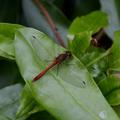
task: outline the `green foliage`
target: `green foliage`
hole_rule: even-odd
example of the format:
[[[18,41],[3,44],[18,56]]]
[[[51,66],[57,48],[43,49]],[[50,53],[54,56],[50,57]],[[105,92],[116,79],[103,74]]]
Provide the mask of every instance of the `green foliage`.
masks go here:
[[[6,87],[0,90],[0,116],[1,120],[15,120],[16,116],[16,111],[18,107],[19,103],[19,99],[22,87],[20,84],[15,84],[17,85],[11,85],[13,86]],[[3,117],[2,119],[2,116],[5,116],[5,118]]]
[[[0,120],[36,120],[40,119],[51,120],[101,120],[120,120],[116,114],[112,109],[110,105],[115,106],[120,104],[120,79],[119,75],[120,67],[120,60],[119,54],[120,50],[120,31],[116,32],[114,40],[112,47],[107,50],[95,46],[91,44],[92,35],[99,31],[100,29],[105,27],[108,23],[106,14],[100,11],[96,11],[88,15],[76,18],[71,25],[68,31],[68,49],[63,48],[56,44],[47,36],[43,33],[37,30],[30,28],[24,27],[20,25],[16,25],[4,23],[0,23],[0,60],[1,66],[0,75],[0,79],[5,80],[0,86],[0,107]],[[59,33],[62,33],[62,39],[66,36],[67,29],[69,25],[69,21],[63,14],[55,5],[55,4],[62,8],[57,3],[63,4],[63,1],[57,1],[59,2],[51,1],[51,2],[44,0],[43,3],[57,25]],[[50,36],[55,37],[48,26],[45,17],[41,13],[38,15],[39,12],[36,5],[31,1],[26,1],[23,3],[24,11],[31,25],[33,20],[41,20],[40,27],[38,23],[39,22],[35,22],[39,28],[45,32]],[[53,60],[56,56],[68,50],[72,53],[72,57],[60,64],[57,76],[57,66],[51,69],[39,80],[35,82],[32,82],[33,78],[37,75],[50,64],[45,61]],[[31,6],[33,6],[33,13],[37,13],[37,17],[33,17],[29,19],[31,15],[26,13],[30,13]],[[5,66],[1,63],[6,59],[11,61],[6,61]],[[22,87],[21,82],[23,83],[23,78],[25,82],[24,88]],[[9,67],[8,71],[7,71],[6,67]],[[15,85],[11,85],[11,84],[19,83]],[[120,112],[116,109],[117,113]],[[24,4],[27,5],[27,7],[24,6]],[[16,66],[17,63],[18,69]],[[102,90],[103,96],[101,93]]]
[[[98,119],[102,119],[101,112],[103,112],[104,110],[105,118],[103,119],[110,120],[116,120],[118,119],[102,95],[94,81],[89,73],[85,67],[81,62],[80,60],[73,56],[74,57],[70,60],[66,62],[73,65],[65,65],[65,63],[62,64],[59,69],[59,73],[57,77],[56,73],[56,69],[51,70],[43,77],[38,81],[35,83],[31,83],[31,80],[34,78],[35,74],[38,74],[40,70],[45,68],[46,64],[44,59],[49,57],[45,55],[49,54],[52,59],[53,59],[52,55],[55,56],[55,52],[52,51],[59,49],[58,54],[65,50],[59,46],[55,44],[44,34],[36,30],[27,28],[22,28],[24,29],[18,29],[20,30],[16,33],[15,42],[15,53],[17,63],[20,69],[20,71],[25,80],[27,85],[30,90],[31,94],[40,106],[41,105],[48,111],[56,118],[61,120],[65,120],[67,119],[71,120],[76,119],[85,119],[89,120]],[[25,58],[22,56],[26,56]],[[95,104],[95,106],[92,105]],[[63,74],[66,73],[65,75]]]
[[[107,24],[108,23],[106,14],[103,13],[99,11],[96,12],[94,12],[88,15],[78,18],[75,19],[71,25],[69,29],[69,35],[68,33],[69,43],[69,48],[76,56],[77,57],[88,67],[95,63],[96,62],[100,59],[104,57],[107,53],[107,51],[105,54],[105,50],[97,48],[92,45],[91,46],[92,34],[97,32],[102,28],[106,26]],[[101,21],[98,20],[101,19]],[[70,38],[72,37],[73,39]]]
[[[99,82],[100,79],[99,87],[100,85],[101,90],[111,105],[118,105],[120,104],[119,89],[119,78],[115,78],[110,76],[109,74],[117,72],[120,70],[119,61],[119,53],[120,37],[120,33],[119,31],[115,33],[114,43],[113,44],[111,48],[105,52],[105,50],[98,50],[93,47],[90,43],[91,38],[92,34],[90,34],[92,28],[94,31],[94,27],[96,32],[102,27],[101,22],[100,24],[96,23],[98,25],[91,25],[93,24],[87,25],[91,22],[86,22],[86,28],[86,32],[83,33],[82,30],[78,29],[78,25],[80,29],[81,28],[84,28],[81,26],[83,26],[80,21],[81,19],[78,21],[79,20],[75,20],[71,26],[69,31],[74,35],[73,40],[68,43],[70,43],[69,46],[71,51],[87,66],[90,73],[92,73],[93,77],[95,77],[97,82]],[[102,24],[104,28],[106,24],[103,24],[103,23],[107,23],[107,22],[104,15],[101,15],[101,17],[103,17]],[[97,20],[94,18],[90,16],[92,15],[87,15],[89,16],[89,20],[86,15],[83,21],[87,20],[88,21],[93,19]],[[86,36],[88,37],[87,40],[80,35],[82,34],[85,38]],[[89,30],[89,36],[84,34],[86,33],[87,34],[88,32]],[[95,66],[99,66],[99,68],[95,68]],[[109,73],[108,74],[106,77],[105,73]],[[102,63],[101,60],[102,58],[106,60],[102,60]],[[94,71],[92,71],[92,68],[94,68]],[[104,77],[100,77],[101,74]],[[94,16],[93,14],[94,17],[96,16],[93,12]],[[97,15],[100,14],[102,13],[97,13]],[[100,80],[101,78],[102,80],[102,81]],[[95,73],[96,70],[96,75]],[[117,81],[115,80],[118,79]],[[80,44],[81,42],[81,46]],[[82,53],[81,51],[82,49]],[[83,30],[84,32],[84,29]],[[112,84],[113,83],[115,84]],[[114,86],[115,85],[117,86]]]
[[[108,24],[107,19],[107,17],[105,13],[98,11],[94,11],[96,12],[93,12],[85,16],[80,17],[80,18],[78,17],[74,20],[69,29],[69,34],[72,34],[73,35],[78,33],[87,31],[91,31],[92,33],[93,34],[99,31],[101,27],[102,28],[104,27]]]
[[[114,42],[112,46],[110,54],[108,59],[110,60],[108,64],[109,65],[109,69],[115,71],[119,71],[120,69],[120,55],[119,57],[120,49],[120,31],[117,31],[116,33],[115,31]]]
[[[17,29],[23,27],[21,25],[9,24],[5,23],[7,24],[3,23],[0,23],[0,56],[4,57],[5,58],[12,59],[13,60],[15,56],[14,55],[14,50],[13,43],[15,32]]]
[[[37,104],[33,97],[32,97],[28,87],[26,86],[25,86],[22,93],[20,101],[20,105],[17,111],[16,117],[19,119],[20,117],[20,119],[23,118],[24,118],[24,119],[28,117],[32,114],[38,112],[45,110],[43,108],[42,110],[42,106],[40,110],[40,106],[39,108],[40,105]]]
[[[69,40],[69,47],[70,51],[74,53],[78,58],[82,57],[90,45],[91,38],[92,34],[92,32],[85,31],[87,32],[81,32],[75,35],[73,40]]]
[[[119,95],[120,96],[119,92],[120,86],[120,81],[119,83],[120,79],[119,75],[120,65],[120,60],[119,56],[120,44],[119,45],[120,37],[120,31],[116,31],[118,32],[115,32],[114,42],[111,48],[110,49],[109,53],[106,57],[105,65],[106,63],[107,65],[107,67],[105,73],[106,71],[107,75],[106,78],[101,81],[100,81],[99,85],[103,93],[106,97],[110,104],[114,106],[115,105],[120,105],[120,99]]]
[[[102,50],[102,48],[97,48],[93,47],[90,42],[92,34],[90,34],[91,32],[90,30],[95,28],[96,33],[102,26],[105,27],[105,26],[107,22],[104,15],[101,15],[102,19],[103,17],[102,24],[101,26],[101,23],[96,25],[94,24],[93,26],[92,24],[88,25],[89,22],[87,22],[85,23],[89,26],[86,26],[86,32],[83,33],[82,31],[78,31],[78,26],[81,28],[83,28],[81,22],[77,20],[75,20],[71,26],[69,31],[74,35],[73,40],[70,40],[69,45],[70,50],[82,61],[94,78],[98,84],[102,92],[110,104],[114,106],[117,105],[119,105],[120,103],[119,84],[120,77],[117,76],[119,76],[120,66],[119,67],[120,62],[119,58],[120,48],[120,32],[115,32],[114,42],[111,48],[105,51],[106,50]],[[93,19],[93,17],[89,16],[89,18],[88,20],[87,16],[84,16],[84,19],[88,21],[91,19]],[[102,13],[100,13],[98,11],[97,15]],[[81,35],[81,33],[84,37],[84,39]],[[94,16],[93,14],[94,17],[96,16],[93,12]],[[89,31],[89,35],[87,35],[88,33]],[[86,40],[85,37],[87,38]],[[84,29],[82,30],[84,31]],[[86,35],[84,34],[86,33]],[[81,42],[81,46],[80,44]]]

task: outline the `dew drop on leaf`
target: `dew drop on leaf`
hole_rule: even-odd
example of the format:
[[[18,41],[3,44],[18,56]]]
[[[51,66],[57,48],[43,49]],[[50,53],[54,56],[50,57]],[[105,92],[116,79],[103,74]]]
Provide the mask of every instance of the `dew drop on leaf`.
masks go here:
[[[101,111],[99,114],[99,117],[102,119],[106,119],[107,115],[106,117],[106,112],[105,111]]]

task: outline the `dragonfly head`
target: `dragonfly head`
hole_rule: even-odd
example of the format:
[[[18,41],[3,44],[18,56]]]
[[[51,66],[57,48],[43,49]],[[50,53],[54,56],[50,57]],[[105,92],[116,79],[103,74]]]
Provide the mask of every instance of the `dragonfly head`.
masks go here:
[[[67,51],[65,52],[66,56],[71,57],[72,56],[70,51]]]

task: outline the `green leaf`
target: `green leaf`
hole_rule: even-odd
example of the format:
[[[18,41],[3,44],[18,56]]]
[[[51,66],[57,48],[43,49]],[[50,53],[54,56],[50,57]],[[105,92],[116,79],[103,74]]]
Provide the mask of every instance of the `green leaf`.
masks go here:
[[[53,40],[56,40],[56,38],[47,21],[46,18],[38,7],[37,4],[36,5],[33,1],[27,0],[25,0],[23,3],[23,8],[25,16],[25,18],[27,22],[28,25],[32,27],[42,31],[49,35],[49,36],[53,38]],[[53,4],[46,1],[43,1],[42,3],[45,7],[53,20],[56,25],[57,29],[57,30],[61,35],[61,36],[66,44],[67,44],[67,40],[66,36],[68,27],[69,27],[70,22],[62,12]],[[32,11],[31,13],[31,9],[32,7]]]
[[[56,74],[56,68],[55,68],[51,70],[38,81],[34,83],[31,83],[31,80],[42,70],[46,67],[45,59],[50,60],[47,58],[51,58],[54,59],[56,51],[57,49],[57,55],[61,53],[63,53],[64,49],[59,46],[58,46],[51,41],[46,35],[36,30],[28,28],[23,28],[25,29],[21,29],[16,33],[15,42],[15,46],[16,60],[19,67],[20,71],[26,82],[31,92],[31,94],[40,105],[41,105],[56,118],[59,120],[81,120],[94,120],[92,119],[101,120],[101,119],[108,120],[119,120],[119,119],[106,101],[97,86],[89,73],[85,67],[81,62],[80,60],[73,56],[73,58],[60,65],[58,77]],[[66,62],[72,65],[67,65],[65,64]]]
[[[90,71],[91,71],[93,67],[93,72],[101,71],[100,75],[96,78],[98,79],[100,78],[101,80],[101,74],[105,74],[104,80],[105,78],[106,80],[107,75],[109,78],[109,75],[114,74],[112,75],[117,74],[119,74],[120,67],[119,63],[120,65],[120,59],[119,61],[120,57],[119,55],[120,49],[120,42],[119,44],[120,38],[120,31],[119,31],[115,32],[115,34],[114,41],[112,47],[105,51],[105,50],[100,52],[99,50],[98,52],[99,54],[94,55],[98,58],[92,60],[91,57],[91,56],[95,56],[91,54],[96,53],[96,50],[92,49],[94,50],[90,50],[93,52],[89,55],[87,56],[89,57],[84,57],[87,59],[83,59],[83,61],[81,57],[82,62],[88,63],[84,65],[86,65],[89,67]],[[89,65],[94,65],[92,66]],[[90,64],[89,62],[90,60]]]
[[[106,97],[108,101],[110,104],[110,105],[115,106],[120,105],[120,87],[119,89],[115,89],[117,90],[111,92],[110,95],[109,95]]]
[[[98,31],[102,28],[106,26],[107,24],[107,17],[105,13],[98,11],[91,13],[88,15],[78,18],[75,19],[69,29],[69,35],[68,33],[69,43],[69,48],[71,51],[73,53],[83,62],[86,67],[87,67],[91,66],[87,69],[91,69],[91,67],[94,64],[105,56],[110,52],[106,51],[105,53],[105,50],[101,48],[94,47],[91,43],[92,38],[92,34]],[[101,19],[100,21],[98,20]]]
[[[72,35],[82,32],[89,31],[93,32],[91,33],[93,34],[97,32],[102,28],[106,26],[108,23],[107,19],[107,15],[105,13],[98,11],[94,11],[96,12],[93,12],[85,16],[79,17],[76,18],[71,25],[69,29],[69,34]]]
[[[10,120],[15,120],[15,117],[17,116],[15,116],[17,108],[18,108],[19,103],[19,99],[20,95],[19,97],[22,87],[20,84],[15,84],[17,85],[12,85],[8,87],[6,87],[2,89],[0,89],[0,115],[7,117],[5,118],[9,118],[8,120],[12,119]],[[3,120],[5,119],[0,119]]]
[[[100,0],[101,6],[101,10],[105,12],[106,14],[107,12],[109,23],[109,25],[106,29],[107,34],[112,38],[114,37],[114,31],[119,30],[120,28],[120,8],[119,10],[120,1],[118,0],[109,0],[109,2],[108,2],[105,0]]]
[[[14,55],[14,45],[13,47],[14,36],[17,29],[23,27],[20,25],[12,24],[4,23],[0,23],[0,57],[3,57],[9,59],[14,60],[15,56]],[[6,86],[20,82],[23,83],[23,81],[19,73],[18,69],[16,65],[12,60],[12,62],[10,61],[4,61],[3,62],[3,58],[1,58],[2,60],[0,60],[0,68],[1,66],[0,73],[0,82],[1,80],[0,88],[2,88]]]
[[[75,28],[74,26],[76,25],[77,26],[80,20],[83,21],[80,18],[78,22],[75,21],[72,27],[70,27],[71,33],[73,32],[73,36],[74,34],[73,40],[69,42],[69,46],[71,51],[82,61],[94,78],[96,82],[100,84],[101,85],[99,85],[102,92],[106,97],[106,98],[112,106],[113,105],[119,105],[120,103],[119,91],[118,86],[113,86],[118,84],[118,82],[113,80],[116,80],[112,78],[108,75],[106,75],[106,73],[110,74],[114,72],[119,72],[120,68],[120,59],[119,61],[120,55],[119,57],[120,49],[120,33],[119,31],[115,33],[114,44],[113,42],[112,48],[106,51],[101,48],[97,48],[93,47],[90,43],[90,41],[92,34],[90,35],[91,34],[85,36],[85,34],[83,34],[84,37],[81,36],[77,37],[75,36],[79,36],[75,34],[79,32],[82,33],[78,28],[83,28],[82,26],[80,27],[80,26]],[[95,24],[93,27],[90,26],[91,24],[88,26],[87,26],[86,30],[91,30],[89,33],[92,31],[91,28],[94,30],[94,28]],[[98,26],[99,30],[102,26],[101,25],[106,22],[106,18],[104,15],[103,20],[104,21],[102,24],[98,24],[101,26]],[[88,21],[89,18],[88,17],[86,20],[84,16],[84,20]],[[89,31],[87,31],[83,33],[87,33]],[[81,51],[82,49],[83,53]],[[113,83],[115,84],[111,84],[111,83]],[[97,15],[96,18],[97,20]],[[86,36],[86,40],[85,38]],[[110,84],[108,84],[109,82]],[[116,96],[118,97],[115,97]]]
[[[104,62],[103,68],[102,66],[100,69],[102,74],[106,74],[103,80],[102,78],[101,80],[98,85],[99,85],[100,88],[102,92],[105,96],[109,103],[113,106],[120,105],[120,94],[119,90],[120,86],[120,76],[119,78],[120,74],[120,54],[119,56],[120,48],[120,31],[119,31],[115,32],[115,34],[114,41],[112,46],[109,50],[109,54],[105,57]],[[103,61],[102,59],[99,63],[103,62]]]
[[[6,58],[12,60],[14,60],[14,57],[6,53],[1,50],[0,51],[0,57],[1,59]]]
[[[33,97],[32,95],[31,97],[31,94],[29,90],[30,89],[26,87],[28,86],[25,86],[22,92],[21,98],[20,101],[20,105],[17,111],[17,114],[16,115],[17,119],[21,119],[22,118],[23,119],[24,117],[24,119],[29,117],[30,115],[40,111],[41,111],[45,110],[41,107],[39,107],[41,106],[37,104]]]
[[[29,115],[33,112],[29,111],[33,108],[37,108],[35,107],[36,105],[36,103],[34,103],[34,100],[31,95],[32,94],[26,94],[27,91],[23,91],[23,95],[21,99],[21,105],[18,111],[17,117],[19,117],[26,113]],[[51,44],[53,45],[49,44],[50,43],[52,42],[48,41],[47,35],[46,37],[43,33],[43,38],[46,39],[47,44],[48,42],[49,49],[46,49],[46,51],[52,51],[50,52],[50,56],[49,57],[49,53],[45,54],[43,53],[44,56],[43,61],[50,60],[52,60],[53,57],[58,54],[58,52],[62,51],[58,49],[60,48],[56,48],[56,43],[55,45]],[[25,69],[27,68],[29,72],[30,70],[31,72],[31,75],[31,76],[28,76],[28,77],[32,78],[30,77],[32,76],[33,79],[33,76],[38,75],[36,73],[37,70],[38,72],[42,70],[42,68],[38,68],[40,67],[33,61],[33,63],[31,63],[31,65],[35,63],[37,65],[35,65],[36,67],[33,66],[25,66],[24,70]],[[39,41],[38,42],[34,36],[35,36],[33,33],[32,40],[33,40],[32,44],[35,46],[37,45]],[[36,48],[37,51],[42,51],[40,50],[44,48]],[[26,60],[30,61],[29,60],[30,58],[32,61],[32,58],[26,57]],[[43,47],[45,43],[44,42],[46,41],[42,41],[42,43]],[[35,71],[35,72],[31,71],[31,68],[32,67]],[[28,104],[32,103],[30,102],[33,101],[33,102],[28,108]],[[42,38],[41,37],[42,32],[38,37]],[[54,47],[54,51],[49,50],[52,49],[53,49]],[[24,108],[26,108],[27,106],[27,110],[24,110]],[[42,107],[39,107],[39,111],[41,108]],[[29,36],[30,35],[26,36],[29,37]],[[35,62],[37,60],[36,58]],[[23,113],[20,112],[23,111]],[[32,38],[27,38],[30,39]],[[27,92],[29,93],[29,91]],[[22,52],[21,53],[22,55]],[[39,54],[38,55],[39,57]],[[33,72],[33,75],[32,74]]]
[[[12,39],[14,39],[14,36],[17,29],[23,27],[23,26],[16,24],[4,23],[0,23],[0,34]]]
[[[14,47],[13,42],[15,33],[17,29],[23,27],[21,25],[13,24],[4,23],[0,23],[0,56],[10,59],[14,60],[14,56],[15,58],[14,53]]]
[[[91,42],[91,32],[87,32],[87,31],[83,33],[76,34],[74,40],[71,41],[70,39],[69,44],[69,48],[72,53],[74,53],[75,56],[82,61],[82,62],[90,71],[90,73],[92,69],[94,70],[93,73],[94,71],[93,75],[96,71],[96,68],[95,67],[96,67],[100,65],[101,61],[99,64],[99,65],[96,66],[95,64],[97,63],[106,56],[108,55],[110,50],[105,50],[102,48],[98,48],[92,45]],[[95,70],[93,69],[95,68]]]
[[[76,57],[81,58],[84,54],[90,45],[91,37],[92,36],[91,32],[85,32],[81,33],[83,32],[80,33],[75,35],[74,40],[70,40],[69,43],[69,47],[70,51],[76,55]]]
[[[111,95],[108,95],[112,93],[110,92],[117,91],[115,90],[119,89],[120,85],[120,80],[117,76],[113,75],[108,76],[106,79],[101,80],[98,85],[99,85],[100,89],[101,89],[103,94],[104,94],[106,97]]]
[[[108,63],[109,65],[109,70],[118,71],[120,71],[120,54],[119,56],[120,50],[120,31],[116,31],[118,32],[115,32],[113,45],[112,46],[111,51],[109,55],[109,59],[108,57],[109,61]]]
[[[0,35],[0,47],[1,51],[3,51],[9,55],[12,56],[14,56],[14,52],[13,41],[12,39],[3,35]]]
[[[104,74],[104,76],[101,80],[99,80],[99,84],[98,84],[102,92],[105,96],[109,103],[113,106],[120,105],[120,95],[119,91],[120,85],[120,81],[119,83],[120,79],[119,75],[120,69],[120,54],[119,56],[120,48],[120,31],[116,31],[118,32],[115,32],[114,41],[112,46],[109,50],[109,54],[104,58],[104,61],[103,59],[97,63],[98,65],[103,62],[105,63],[101,66],[100,71],[101,71],[100,76],[103,76],[102,74]],[[97,78],[97,79],[99,78],[100,79],[99,75]]]

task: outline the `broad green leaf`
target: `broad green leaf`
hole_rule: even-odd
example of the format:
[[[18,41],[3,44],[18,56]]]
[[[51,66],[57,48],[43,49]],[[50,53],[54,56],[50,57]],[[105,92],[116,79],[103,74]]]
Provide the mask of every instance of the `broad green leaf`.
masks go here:
[[[0,56],[10,59],[14,60],[14,56],[15,58],[14,53],[14,49],[13,42],[15,33],[17,29],[23,27],[21,25],[4,23],[0,23]]]
[[[23,90],[20,102],[21,103],[17,112],[16,118],[17,116],[17,120],[23,120],[27,118],[27,120],[38,120],[38,118],[41,120],[45,119],[46,120],[55,120],[52,116],[45,111],[44,112],[44,108],[38,104],[37,104],[30,92],[28,88],[27,87],[26,85],[25,88]]]
[[[98,82],[102,80],[108,79],[109,77],[109,75],[114,74],[119,74],[119,67],[120,69],[119,64],[120,63],[119,60],[120,62],[119,57],[119,50],[120,52],[119,48],[120,42],[119,44],[120,36],[120,32],[119,31],[115,32],[115,34],[114,41],[112,47],[105,51],[106,50],[98,49],[99,50],[95,49],[97,50],[93,49],[93,51],[90,47],[91,51],[90,53],[88,49],[88,51],[87,54],[89,54],[84,57],[84,55],[81,59],[83,63],[87,66],[90,72],[92,72],[93,75],[97,81]],[[101,88],[102,90],[102,87]]]
[[[14,39],[14,36],[17,29],[23,27],[20,25],[16,24],[4,23],[0,23],[0,34],[1,34],[12,39]]]
[[[87,31],[91,31],[92,33],[93,34],[97,32],[102,28],[106,26],[108,23],[107,19],[107,15],[105,13],[98,11],[94,11],[96,12],[93,12],[85,16],[79,17],[76,18],[71,25],[69,29],[69,33],[68,36],[69,34],[72,35],[76,34],[78,33]]]
[[[41,111],[45,110],[41,107],[41,110],[40,107],[37,106],[39,106],[34,99],[32,95],[31,97],[31,94],[29,90],[30,89],[26,87],[28,86],[25,86],[22,92],[22,93],[20,101],[20,105],[17,111],[16,117],[18,118],[16,119],[23,119],[24,117],[24,119],[28,117],[32,114],[40,111]]]
[[[53,38],[53,40],[56,40],[56,38],[47,21],[46,18],[40,10],[37,5],[38,4],[33,3],[35,2],[31,0],[23,0],[23,8],[25,16],[25,18],[27,22],[28,25],[32,27],[42,31],[49,35],[49,36]],[[46,1],[42,1],[44,2],[42,3],[45,7],[55,23],[57,28],[57,30],[61,35],[65,43],[67,43],[67,39],[66,36],[67,32],[67,28],[68,28],[70,23],[69,21],[63,13],[53,4]],[[31,13],[31,9],[32,7],[32,11]]]
[[[98,85],[99,85],[100,88],[102,92],[105,96],[106,98],[112,106],[119,105],[120,105],[120,96],[119,98],[120,94],[119,90],[120,88],[120,54],[119,56],[120,48],[120,32],[119,31],[115,32],[115,34],[114,41],[112,47],[109,49],[109,53],[105,58],[104,62],[103,67],[100,68],[102,74],[106,74],[103,80],[102,78],[101,80]],[[99,63],[103,62],[103,61],[102,59]]]
[[[14,49],[13,42],[15,33],[17,29],[22,27],[21,25],[13,24],[4,23],[0,23],[0,57],[3,57],[3,58],[1,58],[2,60],[0,60],[0,82],[1,80],[0,88],[2,88],[6,86],[20,82],[23,82],[18,70],[18,69],[15,63],[13,62],[3,61],[3,59],[4,58],[10,59],[10,60],[14,60],[15,56],[14,55]]]
[[[113,81],[116,79],[111,78],[108,74],[107,76],[106,73],[112,74],[109,72],[118,72],[120,67],[119,66],[119,48],[120,42],[119,44],[120,38],[120,32],[116,32],[115,35],[114,42],[112,46],[113,47],[106,51],[101,48],[96,48],[91,45],[89,41],[90,41],[90,38],[93,35],[90,35],[90,37],[86,34],[86,39],[79,35],[79,38],[76,39],[76,33],[78,33],[78,31],[74,27],[74,25],[72,29],[70,26],[71,34],[74,30],[74,36],[73,40],[68,43],[70,43],[69,45],[70,49],[84,64],[88,69],[89,71],[92,75],[97,83],[101,82],[100,84],[100,88],[103,93],[104,94],[111,105],[119,105],[120,103],[119,91],[118,86],[114,86],[117,85],[119,85],[117,81]],[[105,16],[103,17],[104,21],[103,24],[106,20],[106,18]],[[86,28],[88,30],[92,27],[87,25],[88,29]],[[81,53],[81,50],[85,51],[83,52],[85,53]],[[111,84],[111,82],[109,81],[111,81],[115,84]],[[99,30],[100,28],[101,24],[100,23]],[[108,83],[110,82],[110,86]],[[117,96],[119,97],[115,97],[115,95]],[[81,46],[81,47],[78,46],[82,45]],[[97,20],[97,15],[96,18]],[[80,18],[79,21],[81,20]],[[84,21],[86,20],[85,18]],[[87,43],[87,48],[86,46]],[[87,31],[85,32],[87,33]],[[82,33],[81,31],[80,33]],[[83,36],[85,36],[84,34]],[[84,44],[83,42],[84,40]],[[77,24],[76,25],[77,27]],[[81,27],[82,29],[82,26]],[[92,28],[93,30],[93,27]]]
[[[31,92],[31,94],[40,105],[41,105],[57,119],[60,120],[95,120],[93,119],[100,120],[119,120],[119,118],[118,118],[101,93],[91,76],[83,64],[73,55],[72,59],[69,60],[62,64],[61,65],[59,69],[59,73],[57,77],[56,72],[56,68],[55,68],[51,70],[38,81],[31,84],[31,80],[42,70],[46,67],[45,59],[51,58],[54,59],[56,51],[54,50],[59,50],[57,55],[61,53],[63,53],[64,49],[59,46],[55,44],[44,34],[36,30],[28,28],[23,28],[25,29],[21,29],[16,33],[15,42],[15,50],[16,60],[19,67],[21,73],[26,82],[28,87]],[[67,63],[71,65],[67,65],[64,63]]]
[[[112,46],[111,51],[108,57],[109,61],[108,63],[109,65],[109,70],[118,71],[120,71],[120,54],[119,56],[120,50],[120,31],[116,31],[118,32],[115,32],[113,45]]]
[[[0,58],[3,58],[1,59],[6,58],[12,60],[14,60],[14,57],[8,54],[1,50],[0,51]]]
[[[99,48],[92,45],[91,42],[92,37],[91,32],[89,32],[85,31],[87,32],[77,34],[75,35],[73,40],[69,40],[69,49],[70,49],[72,53],[74,53],[76,57],[80,59],[89,70],[91,71],[92,67],[93,68],[97,66],[95,64],[103,58],[108,55],[110,50],[104,50],[103,48]]]
[[[107,77],[107,78],[100,81],[99,84],[98,84],[101,90],[105,97],[106,95],[106,97],[109,96],[110,93],[111,95],[111,92],[115,91],[120,88],[120,79],[118,77],[114,75],[111,75]]]
[[[12,56],[14,56],[14,52],[13,41],[12,39],[1,34],[0,35],[0,47],[1,51],[3,51],[9,55]]]
[[[116,32],[115,35],[115,40],[112,46],[113,47],[106,51],[101,49],[95,50],[95,47],[94,50],[90,44],[90,46],[84,54],[82,55],[79,48],[78,40],[79,40],[79,44],[81,41],[82,47],[86,48],[82,43],[81,39],[80,39],[74,39],[70,47],[75,54],[84,64],[84,65],[88,67],[88,69],[92,74],[96,81],[97,82],[101,82],[103,84],[99,86],[104,95],[105,93],[105,92],[110,94],[105,96],[107,99],[111,105],[119,105],[120,98],[119,97],[119,92],[118,86],[113,86],[118,84],[116,80],[115,82],[114,79],[109,76],[106,76],[106,73],[114,72],[118,72],[119,70],[119,51],[120,53],[119,48],[120,42],[119,44],[120,38],[120,32]],[[115,84],[111,84],[111,79],[114,83]],[[75,43],[76,45],[77,46],[73,47]],[[106,59],[101,61],[101,59],[104,59],[104,58]],[[111,85],[107,84],[110,82]],[[84,41],[89,41],[89,39]],[[118,97],[115,97],[115,95],[118,96]],[[81,49],[84,50],[83,48]],[[81,57],[80,55],[81,53]],[[118,90],[116,90],[117,88]],[[72,29],[71,30],[72,32]],[[77,31],[76,32],[77,34]]]
[[[120,105],[120,88],[116,89],[116,90],[111,92],[110,95],[109,95],[106,97],[108,101],[110,104],[110,105],[115,106]]]
[[[82,62],[87,66],[85,67],[89,67],[100,61],[102,59],[109,54],[109,50],[105,51],[105,50],[101,48],[98,48],[91,46],[88,48],[88,50],[85,55],[81,58]]]
[[[26,112],[29,116],[31,113],[31,107],[35,108],[36,108],[35,105],[36,107],[36,103],[34,102],[31,104],[31,106],[27,107],[28,105],[31,101],[34,101],[34,100],[31,95],[31,94],[24,95],[24,93],[23,94],[23,95],[21,99],[21,103],[20,107],[18,111],[18,115],[17,115],[18,117],[24,114]],[[47,43],[49,47],[50,48],[45,50],[49,53],[44,52],[46,53],[43,52],[43,61],[47,61],[45,60],[51,61],[53,57],[59,53],[60,52],[64,50],[65,49],[61,50],[58,50],[60,49],[56,47],[56,44],[52,44],[52,45],[48,43],[51,43],[48,39],[46,35],[45,37],[43,33],[43,38],[46,39]],[[33,72],[33,76],[31,72],[32,78],[34,78],[32,77],[38,74],[35,74],[37,70],[38,72],[42,70],[42,68],[38,68],[40,67],[35,63],[36,64],[35,66],[37,67],[31,66],[26,66],[26,67],[23,69],[27,69],[26,68],[27,67],[28,71],[31,71],[32,73],[31,68],[31,67],[35,67],[33,69],[36,71],[34,72]],[[32,40],[33,40],[32,44],[33,44],[36,49],[36,50],[41,51],[41,49],[44,49],[42,48],[37,48],[35,47],[38,43],[36,42],[39,42],[35,39],[37,39],[34,35],[33,33]],[[46,41],[42,41],[42,43],[43,47],[45,43],[44,42]],[[27,62],[29,59],[27,56],[26,58]],[[24,108],[26,108],[26,106],[28,109],[24,111]],[[31,62],[31,65],[34,64],[34,60],[32,64]],[[51,51],[51,49],[54,49],[54,51]],[[39,36],[41,39],[41,34]],[[39,109],[41,112],[41,107]],[[35,59],[39,62],[39,58],[38,61],[37,59]],[[24,91],[22,92],[27,92],[28,91]],[[31,76],[27,76],[30,77],[31,79]],[[20,112],[23,111],[23,113]],[[31,57],[30,59],[32,59]],[[28,79],[27,77],[26,79]],[[29,35],[28,36],[29,38]],[[22,52],[21,53],[22,55]],[[39,57],[39,54],[38,55]],[[42,108],[43,110],[43,107]]]
[[[109,2],[105,0],[100,0],[101,6],[101,10],[105,12],[106,14],[107,12],[109,23],[109,25],[106,29],[107,34],[112,38],[114,37],[114,31],[119,30],[120,28],[120,8],[119,10],[120,6],[119,8],[120,2],[119,0],[109,0]]]
[[[8,87],[6,87],[2,89],[0,89],[0,115],[5,116],[7,118],[9,119],[7,120],[15,120],[16,111],[18,107],[19,103],[20,91],[21,93],[22,86],[19,84],[15,84],[17,85],[12,85]],[[0,119],[3,120],[5,119]]]
[[[80,32],[82,33],[77,34],[74,36],[74,40],[69,40],[69,48],[73,54],[74,53],[76,56],[76,57],[81,58],[83,56],[90,45],[91,38],[92,34],[91,33],[93,32],[82,32],[84,33]]]
[[[94,68],[96,63],[106,56],[108,55],[110,50],[104,50],[106,49],[96,47],[91,44],[91,38],[92,40],[91,36],[92,38],[91,32],[89,32],[85,31],[87,32],[77,34],[75,35],[73,40],[69,40],[69,48],[71,52],[75,54],[75,56],[81,60],[88,69]]]
[[[108,52],[105,52],[105,50],[101,48],[94,47],[91,43],[92,38],[92,34],[98,31],[102,28],[106,26],[107,24],[107,17],[105,13],[98,11],[91,13],[85,16],[78,18],[75,19],[69,29],[69,35],[68,33],[69,43],[69,49],[84,63],[84,65],[88,67],[92,65],[108,54]],[[100,21],[98,20],[101,19]]]

